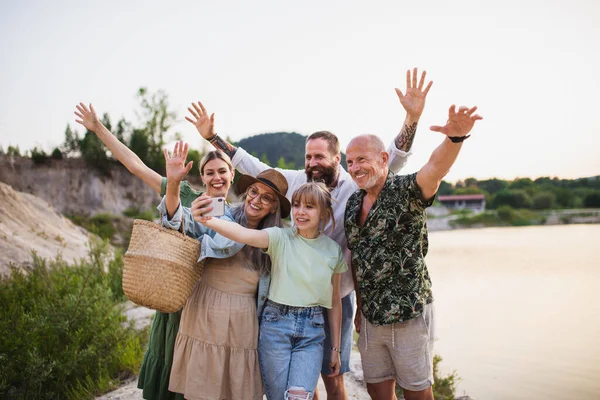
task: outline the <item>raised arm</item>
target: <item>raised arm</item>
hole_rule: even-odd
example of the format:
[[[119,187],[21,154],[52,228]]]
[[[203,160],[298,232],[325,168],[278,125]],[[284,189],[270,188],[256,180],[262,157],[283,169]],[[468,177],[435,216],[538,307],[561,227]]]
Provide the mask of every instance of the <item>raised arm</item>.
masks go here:
[[[416,178],[417,183],[423,195],[424,199],[429,199],[435,195],[443,178],[449,171],[451,167],[454,163],[462,147],[463,141],[471,135],[468,135],[474,125],[475,121],[482,119],[482,117],[474,113],[478,107],[467,108],[462,105],[457,113],[454,104],[449,108],[449,116],[445,126],[431,126],[430,130],[442,133],[447,136],[442,143],[433,152],[428,162],[418,172]]]
[[[164,154],[166,162],[167,182],[167,186],[165,196],[165,202],[168,218],[171,219],[179,207],[180,203],[180,184],[183,179],[191,169],[193,165],[193,161],[191,161],[186,165],[185,163],[188,152],[188,144],[181,141],[176,143],[172,154],[169,154],[168,150],[164,148]]]
[[[160,194],[162,178],[159,174],[144,164],[140,158],[124,144],[117,139],[100,121],[91,103],[88,108],[85,104],[81,103],[76,107],[75,115],[80,118],[75,121],[82,125],[87,129],[95,133],[97,136],[111,152],[115,158],[123,164],[132,174],[141,179],[147,184],[156,192]]]
[[[193,207],[192,210],[192,214],[195,220],[203,224],[207,227],[228,238],[234,241],[258,248],[268,248],[269,242],[268,232],[264,231],[246,228],[234,222],[208,217],[202,217],[202,213]]]
[[[185,119],[194,125],[202,137],[213,145],[217,149],[222,151],[232,159],[238,149],[229,143],[214,132],[214,112],[209,117],[205,108],[199,100],[197,103],[193,103],[188,109],[192,117],[185,116]]]
[[[186,120],[193,124],[202,137],[210,142],[216,149],[220,150],[229,155],[235,168],[241,173],[255,177],[261,172],[271,167],[248,153],[242,149],[234,146],[219,136],[214,131],[214,113],[209,116],[204,106],[200,101],[187,108],[192,117],[186,116]],[[304,170],[292,170],[276,168],[290,182],[299,175],[305,175]]]
[[[409,69],[406,73],[406,89],[405,94],[398,88],[395,89],[400,102],[406,112],[406,117],[402,127],[394,142],[397,148],[406,152],[410,151],[414,140],[419,119],[424,109],[426,97],[433,83],[431,80],[424,89],[426,75],[426,71],[422,72],[419,82],[417,84],[417,68],[413,68],[412,76]]]

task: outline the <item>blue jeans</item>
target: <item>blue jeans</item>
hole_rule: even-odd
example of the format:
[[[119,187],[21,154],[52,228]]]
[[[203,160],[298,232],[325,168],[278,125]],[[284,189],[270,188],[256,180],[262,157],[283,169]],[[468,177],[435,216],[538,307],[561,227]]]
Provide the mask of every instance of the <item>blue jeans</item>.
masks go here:
[[[261,372],[266,396],[270,400],[284,400],[288,389],[302,389],[310,393],[311,399],[317,384],[320,373],[323,354],[323,342],[325,337],[323,312],[321,307],[296,307],[281,305],[268,299],[262,314],[260,326],[258,349]]]

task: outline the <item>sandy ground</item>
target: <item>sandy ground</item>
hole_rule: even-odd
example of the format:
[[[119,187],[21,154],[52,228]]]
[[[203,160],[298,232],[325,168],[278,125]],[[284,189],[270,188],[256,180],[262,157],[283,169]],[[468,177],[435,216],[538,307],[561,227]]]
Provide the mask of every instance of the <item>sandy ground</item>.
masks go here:
[[[350,362],[351,372],[345,374],[346,387],[349,399],[360,400],[365,400],[370,399],[367,393],[363,378],[362,370],[358,351],[354,350],[352,353]],[[95,399],[98,400],[143,400],[142,391],[137,388],[137,377],[136,377],[115,390]],[[143,307],[138,307],[129,302],[125,312],[127,316],[135,321],[137,327],[140,328],[150,323],[155,312]],[[319,390],[322,395],[321,397],[325,398],[325,388],[321,379],[319,379]]]
[[[348,399],[361,400],[367,400],[371,398],[368,395],[362,379],[362,369],[360,366],[360,358],[358,352],[354,351],[352,355],[351,360],[351,368],[352,372],[345,374],[346,389],[348,394]],[[103,396],[97,398],[96,400],[143,400],[141,389],[137,389],[137,377],[122,386],[118,389]],[[321,379],[319,379],[319,389],[322,399],[326,398],[326,393],[325,388]]]

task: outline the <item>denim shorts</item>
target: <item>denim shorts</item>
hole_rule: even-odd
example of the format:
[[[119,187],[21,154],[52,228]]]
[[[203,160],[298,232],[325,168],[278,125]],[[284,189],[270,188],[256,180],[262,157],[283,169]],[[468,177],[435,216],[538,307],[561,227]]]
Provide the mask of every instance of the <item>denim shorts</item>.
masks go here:
[[[342,316],[340,358],[341,359],[340,374],[343,374],[350,371],[350,356],[352,347],[354,323],[355,299],[355,292],[353,291],[342,299]],[[324,352],[321,373],[326,375],[332,372],[329,366],[331,355],[331,349],[330,332],[327,314],[327,309],[324,309],[325,321],[325,330],[326,336],[324,344]]]
[[[325,336],[323,311],[321,306],[309,307],[296,307],[283,305],[268,300],[263,311],[260,324],[258,350],[260,366],[266,397],[270,400],[280,400],[285,398],[286,391],[290,389],[303,389],[311,394],[311,399],[317,385],[321,367],[323,354],[323,343]]]

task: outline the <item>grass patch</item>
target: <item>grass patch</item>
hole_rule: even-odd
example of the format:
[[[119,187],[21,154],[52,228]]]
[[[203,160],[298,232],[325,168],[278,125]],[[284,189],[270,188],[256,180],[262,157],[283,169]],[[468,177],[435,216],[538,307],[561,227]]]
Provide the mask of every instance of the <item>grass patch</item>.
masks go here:
[[[88,259],[72,265],[59,258],[48,260],[39,257],[33,252],[33,265],[29,267],[12,266],[11,276],[0,280],[0,385],[0,398],[23,399],[90,399],[117,386],[121,380],[137,373],[143,357],[148,331],[137,332],[121,312],[124,296],[121,288],[122,266],[121,252],[111,258],[107,241],[95,241],[90,247]]]
[[[135,207],[131,207],[122,212],[123,214],[128,217],[136,219],[141,219],[145,220],[152,221],[156,220],[159,216],[158,209],[153,209],[141,210]]]

